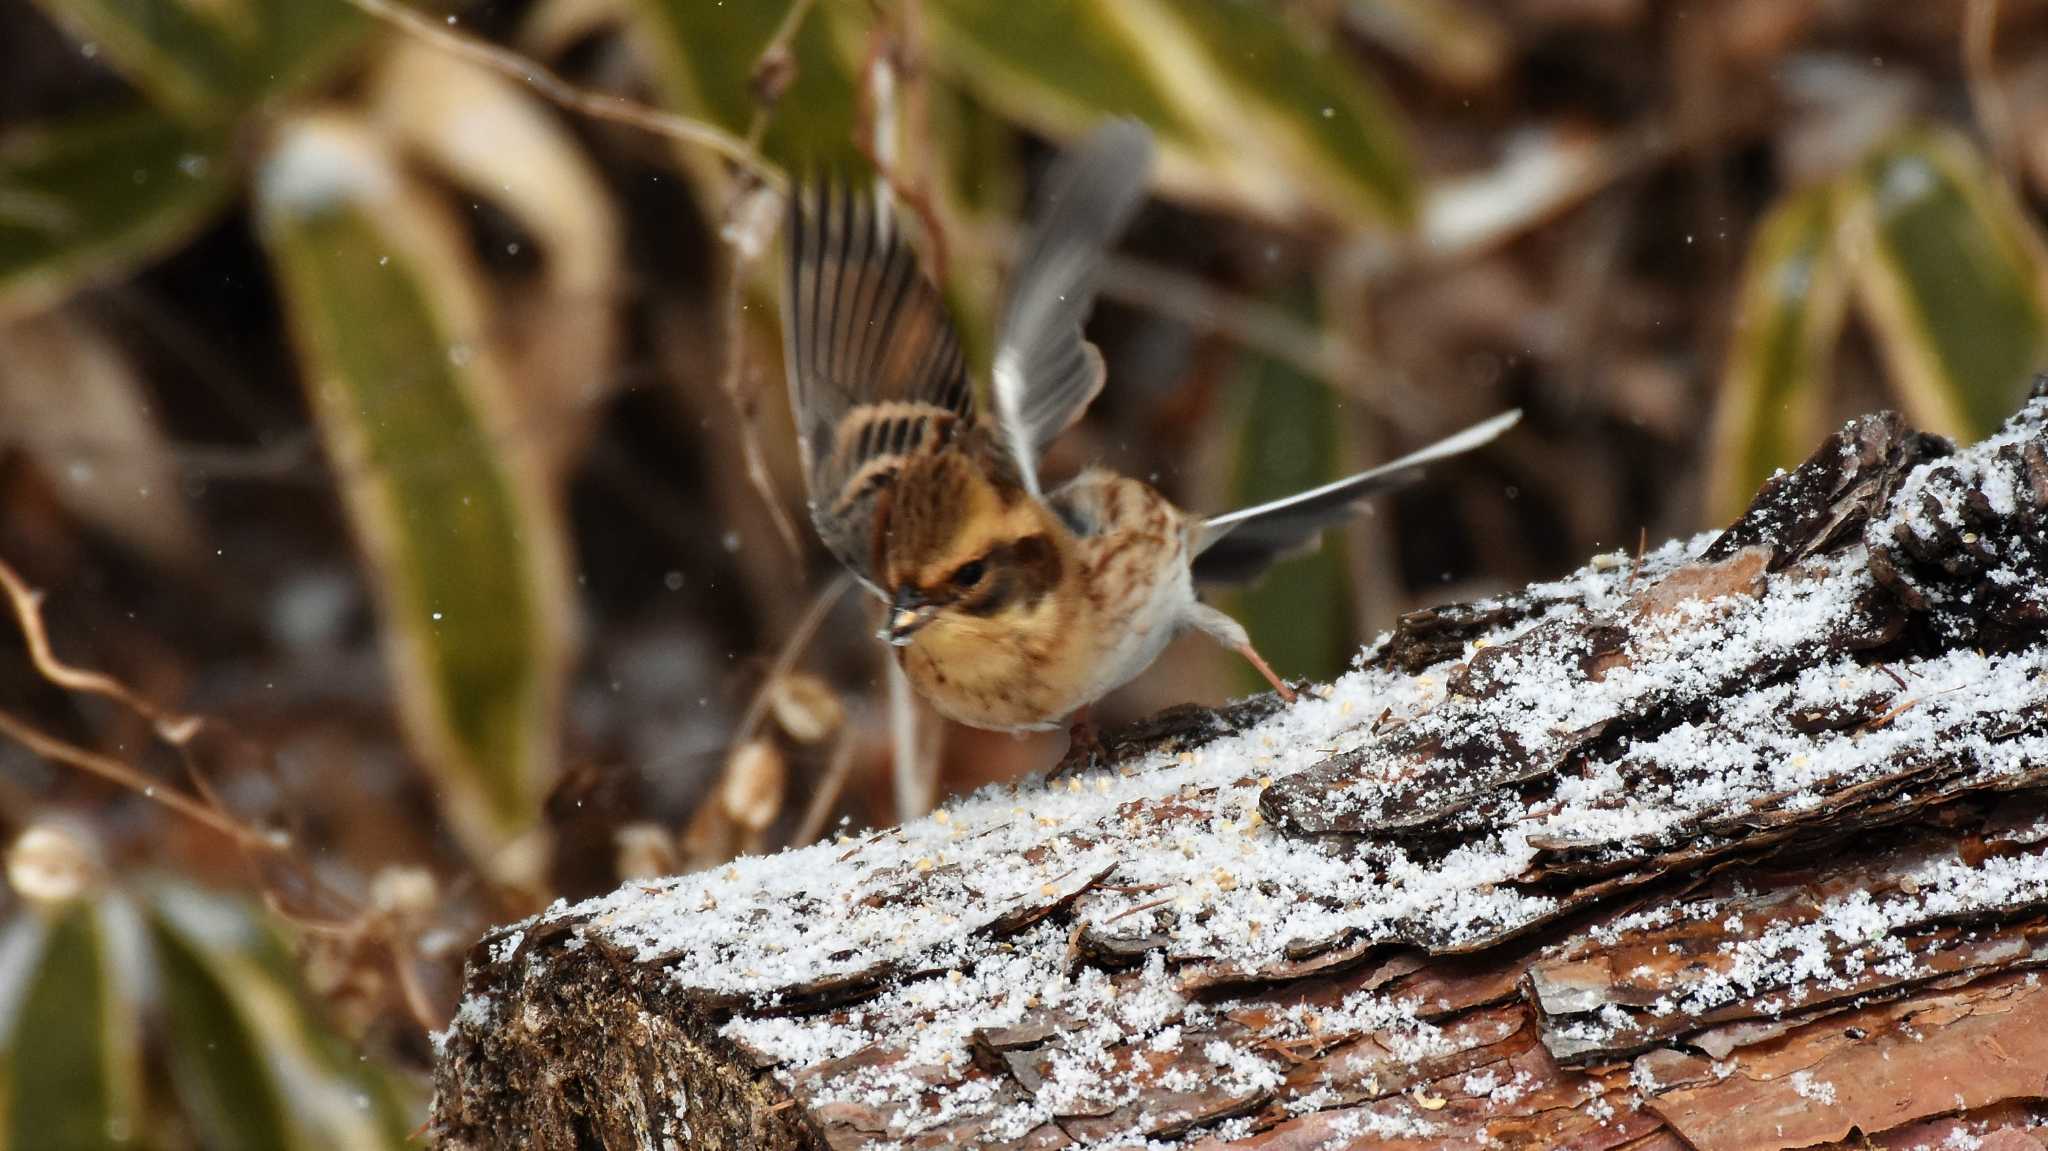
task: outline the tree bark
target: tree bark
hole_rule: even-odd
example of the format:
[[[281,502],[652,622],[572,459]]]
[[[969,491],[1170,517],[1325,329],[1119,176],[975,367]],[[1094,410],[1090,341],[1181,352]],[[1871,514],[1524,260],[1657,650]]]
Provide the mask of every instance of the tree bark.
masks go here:
[[[466,1002],[440,1049],[433,1127],[445,1147],[668,1148],[1068,1147],[1156,1142],[1276,1148],[1486,1146],[1676,1148],[1939,1145],[1955,1131],[2031,1148],[2048,1105],[2048,898],[2048,388],[1991,439],[1960,452],[1885,413],[1851,422],[1721,534],[1597,560],[1565,581],[1409,615],[1347,676],[1289,709],[1266,697],[1212,712],[1180,709],[1113,740],[1107,772],[987,791],[904,828],[643,885],[490,933],[471,954]]]

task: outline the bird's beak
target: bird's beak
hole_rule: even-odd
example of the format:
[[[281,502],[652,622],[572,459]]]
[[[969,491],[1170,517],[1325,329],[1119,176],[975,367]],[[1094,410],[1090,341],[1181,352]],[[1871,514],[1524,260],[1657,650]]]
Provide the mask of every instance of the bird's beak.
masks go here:
[[[879,633],[879,637],[898,647],[909,644],[914,633],[929,623],[933,616],[934,608],[911,587],[898,590],[891,602],[889,624]]]

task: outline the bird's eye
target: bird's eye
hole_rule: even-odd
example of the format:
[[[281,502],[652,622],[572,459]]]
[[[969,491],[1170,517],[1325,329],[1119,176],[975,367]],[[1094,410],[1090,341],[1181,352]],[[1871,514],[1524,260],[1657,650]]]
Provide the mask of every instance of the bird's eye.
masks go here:
[[[953,572],[950,583],[960,588],[972,588],[981,581],[985,573],[985,563],[979,559],[962,565]]]

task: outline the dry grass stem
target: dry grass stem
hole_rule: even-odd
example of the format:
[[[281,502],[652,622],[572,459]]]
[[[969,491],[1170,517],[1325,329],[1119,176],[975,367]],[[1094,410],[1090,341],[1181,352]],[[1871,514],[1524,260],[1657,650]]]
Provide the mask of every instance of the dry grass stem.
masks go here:
[[[849,725],[841,729],[823,773],[815,784],[811,799],[801,820],[790,841],[790,846],[804,846],[817,840],[823,833],[856,759],[857,745],[853,727]]]
[[[571,83],[536,61],[510,50],[455,31],[392,0],[348,0],[354,7],[432,45],[525,84],[553,103],[584,115],[624,125],[718,153],[766,183],[782,188],[786,179],[782,172],[760,156],[757,150],[746,141],[708,122],[656,109],[623,98],[592,91]]]
[[[137,695],[110,675],[71,666],[56,658],[50,646],[41,611],[42,594],[30,587],[9,564],[0,560],[0,580],[22,633],[35,669],[56,686],[114,700],[151,722],[160,738],[176,747],[189,742],[203,726],[200,717],[172,713]]]
[[[1966,85],[1973,113],[1984,136],[1990,144],[2000,170],[2009,182],[2017,179],[2017,148],[2010,106],[1996,76],[1996,36],[2000,5],[1998,0],[1968,0],[1964,11],[1962,41],[1962,61]]]
[[[757,733],[771,706],[771,695],[778,681],[790,673],[827,617],[852,584],[852,576],[842,569],[820,590],[785,640],[774,661],[750,700],[734,733],[735,742],[751,738]]]
[[[724,303],[724,361],[720,377],[720,388],[733,409],[748,479],[767,511],[778,535],[792,562],[801,560],[805,551],[795,525],[777,494],[761,445],[756,417],[758,406],[745,387],[745,301],[747,272],[757,246],[744,242],[728,243],[731,254]]]
[[[122,761],[84,749],[40,730],[8,712],[0,711],[0,732],[45,759],[81,770],[137,793],[231,839],[243,848],[267,853],[285,849],[290,841],[246,826],[224,812],[157,783]]]

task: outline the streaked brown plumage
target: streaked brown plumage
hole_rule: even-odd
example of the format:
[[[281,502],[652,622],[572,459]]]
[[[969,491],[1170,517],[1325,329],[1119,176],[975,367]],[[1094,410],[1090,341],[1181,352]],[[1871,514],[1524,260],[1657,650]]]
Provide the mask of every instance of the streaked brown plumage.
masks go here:
[[[1293,694],[1254,651],[1240,626],[1195,596],[1196,580],[1248,578],[1289,552],[1313,545],[1323,528],[1354,514],[1364,498],[1418,477],[1422,465],[1484,444],[1515,421],[1510,412],[1391,464],[1284,500],[1209,519],[1187,515],[1145,483],[1096,468],[1047,493],[1036,476],[1039,453],[1083,412],[1104,383],[1101,358],[1081,334],[1102,256],[1140,203],[1151,152],[1150,135],[1134,123],[1113,120],[1057,169],[1012,277],[994,358],[990,413],[980,411],[948,314],[886,210],[832,185],[792,199],[784,312],[786,356],[814,523],[826,546],[891,608],[889,637],[913,686],[942,714],[975,726],[1012,730],[1056,727],[1146,668],[1177,632],[1193,627],[1242,652],[1287,699]]]

